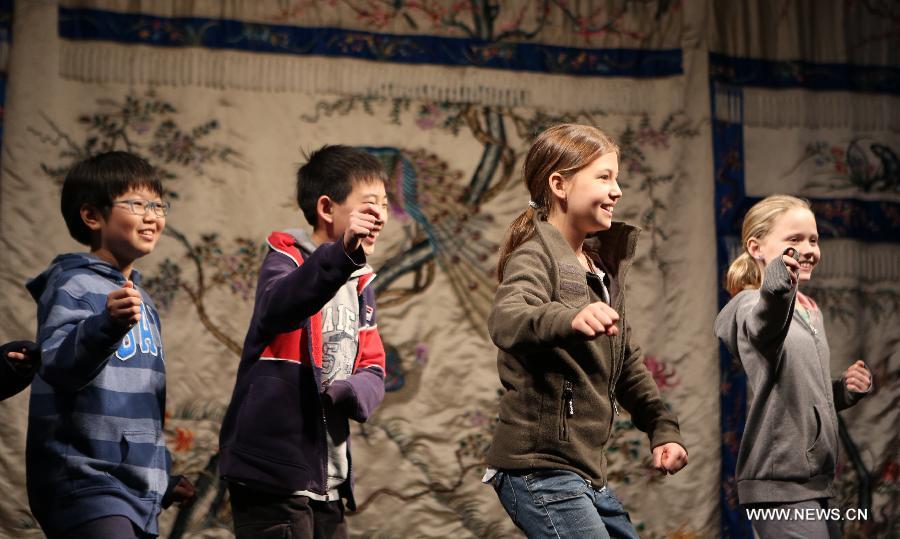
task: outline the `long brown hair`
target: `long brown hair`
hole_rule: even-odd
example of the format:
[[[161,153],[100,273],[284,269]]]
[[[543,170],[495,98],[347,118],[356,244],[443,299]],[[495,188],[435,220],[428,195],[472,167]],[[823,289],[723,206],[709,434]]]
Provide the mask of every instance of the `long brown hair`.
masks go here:
[[[796,208],[811,209],[807,200],[789,195],[772,195],[758,202],[751,207],[744,218],[741,237],[742,245],[742,252],[730,265],[725,278],[725,287],[732,296],[743,290],[760,288],[762,281],[762,275],[756,262],[749,253],[747,246],[750,239],[755,238],[760,240],[769,234],[777,218],[789,210]]]
[[[611,138],[599,129],[591,126],[575,124],[561,124],[550,127],[538,135],[527,154],[523,166],[523,178],[532,200],[539,208],[528,207],[509,226],[504,243],[500,250],[497,272],[498,279],[502,281],[505,267],[512,252],[534,234],[533,216],[537,210],[543,220],[549,215],[553,201],[549,186],[549,177],[554,173],[558,173],[567,178],[584,168],[600,156],[613,151],[618,153],[619,148]]]

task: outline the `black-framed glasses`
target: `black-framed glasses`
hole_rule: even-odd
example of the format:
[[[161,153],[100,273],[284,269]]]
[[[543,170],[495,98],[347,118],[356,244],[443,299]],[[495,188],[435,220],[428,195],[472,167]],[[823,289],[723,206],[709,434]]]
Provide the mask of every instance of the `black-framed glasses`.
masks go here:
[[[147,214],[147,212],[152,210],[157,217],[165,217],[168,213],[171,207],[170,202],[153,201],[142,199],[125,199],[121,200],[113,201],[112,204],[118,204],[125,205],[129,208],[130,212],[136,215],[143,216]]]

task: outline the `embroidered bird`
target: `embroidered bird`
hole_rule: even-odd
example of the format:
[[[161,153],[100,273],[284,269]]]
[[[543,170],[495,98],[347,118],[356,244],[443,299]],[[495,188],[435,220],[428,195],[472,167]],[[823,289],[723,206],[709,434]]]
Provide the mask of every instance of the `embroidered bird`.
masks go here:
[[[461,172],[451,170],[446,163],[433,154],[423,150],[412,150],[387,147],[368,147],[363,148],[382,160],[389,177],[388,191],[391,205],[392,216],[402,223],[412,242],[412,246],[385,262],[375,283],[377,291],[382,291],[402,275],[416,269],[433,260],[446,276],[468,319],[479,330],[485,327],[495,287],[493,266],[499,246],[485,238],[484,231],[494,225],[494,218],[467,201],[468,191]]]

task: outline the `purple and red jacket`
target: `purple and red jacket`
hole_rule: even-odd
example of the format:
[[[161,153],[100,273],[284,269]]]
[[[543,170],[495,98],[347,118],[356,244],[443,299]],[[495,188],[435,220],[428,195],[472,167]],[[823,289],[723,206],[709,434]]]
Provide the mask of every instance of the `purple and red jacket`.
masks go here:
[[[323,244],[304,260],[297,239],[288,232],[273,232],[268,239],[269,251],[260,269],[253,315],[244,344],[235,387],[221,428],[219,471],[224,479],[269,492],[288,495],[300,491],[326,494],[328,454],[324,406],[331,406],[357,422],[364,422],[384,398],[385,351],[376,326],[374,292],[369,285],[375,275],[370,270],[359,277],[358,284],[360,320],[358,350],[352,375],[323,389],[321,373],[323,355],[321,310],[354,273],[365,265],[365,255],[361,248],[348,256],[341,241]],[[350,477],[338,490],[351,511],[355,509],[352,488],[353,469],[351,460]]]

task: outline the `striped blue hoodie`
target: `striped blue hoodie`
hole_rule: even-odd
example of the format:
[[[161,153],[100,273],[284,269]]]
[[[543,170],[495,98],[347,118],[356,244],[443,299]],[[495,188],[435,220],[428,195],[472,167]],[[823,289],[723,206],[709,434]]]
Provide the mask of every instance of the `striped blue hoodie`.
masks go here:
[[[118,327],[109,317],[105,308],[108,293],[123,286],[126,277],[111,265],[86,253],[59,255],[45,271],[25,285],[38,303],[38,340],[44,359],[32,385],[28,426],[26,459],[27,487],[31,509],[45,532],[52,536],[98,517],[124,515],[147,533],[158,534],[157,516],[177,478],[169,478],[170,459],[162,430],[165,407],[165,368],[158,314],[148,294],[138,286],[140,275],[135,269],[130,278],[142,295],[141,321],[129,330]]]

